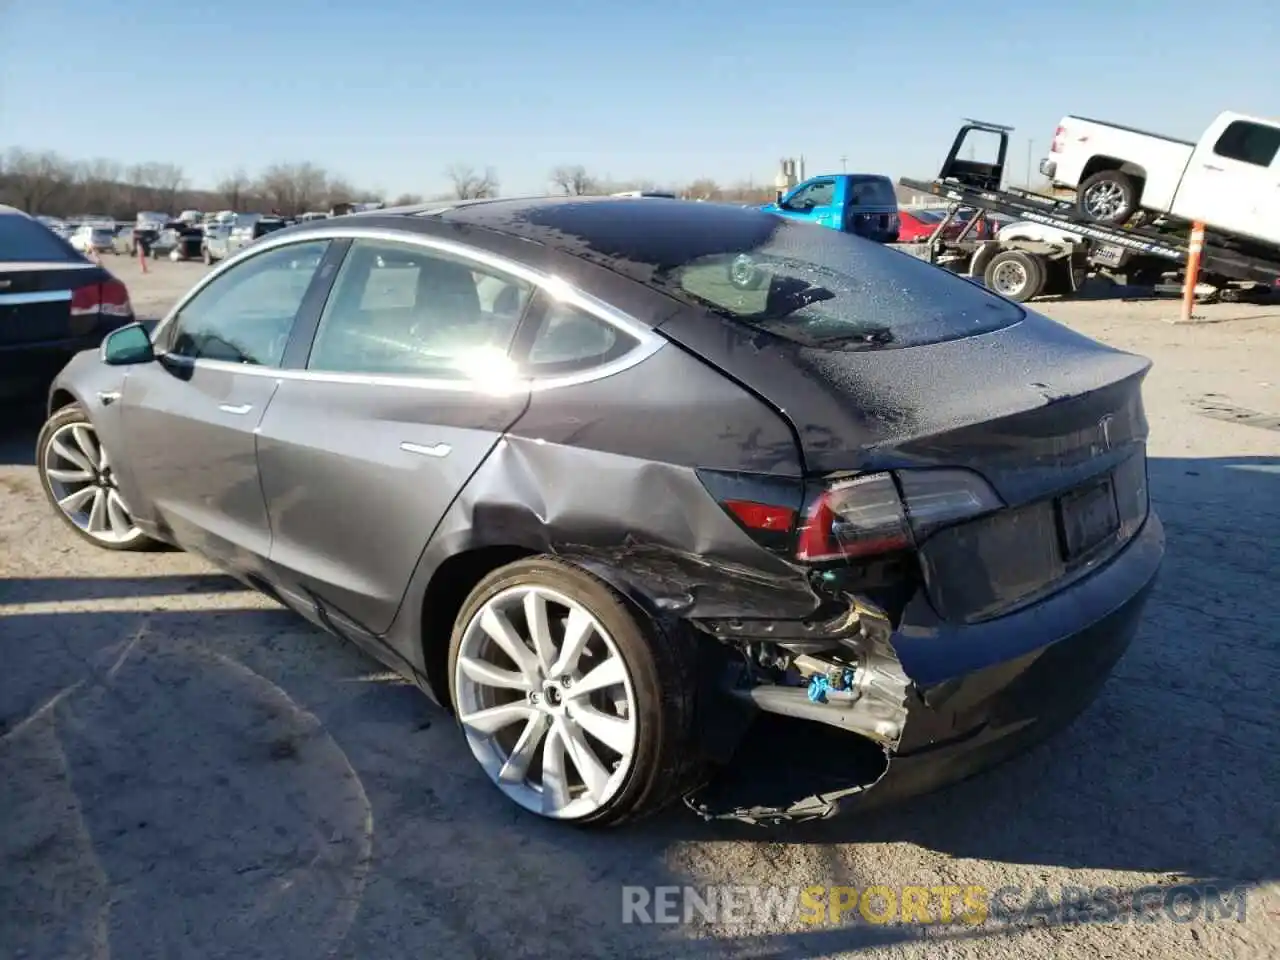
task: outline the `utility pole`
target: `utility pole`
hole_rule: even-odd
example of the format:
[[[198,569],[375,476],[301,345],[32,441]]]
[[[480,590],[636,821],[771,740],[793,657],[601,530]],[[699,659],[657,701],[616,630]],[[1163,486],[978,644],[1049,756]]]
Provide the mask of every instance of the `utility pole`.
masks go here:
[[[1023,185],[1029,190],[1032,183],[1032,168],[1033,140],[1028,139],[1027,144],[1026,179]]]
[[[847,172],[847,156],[842,155],[840,158],[842,168],[842,172]]]

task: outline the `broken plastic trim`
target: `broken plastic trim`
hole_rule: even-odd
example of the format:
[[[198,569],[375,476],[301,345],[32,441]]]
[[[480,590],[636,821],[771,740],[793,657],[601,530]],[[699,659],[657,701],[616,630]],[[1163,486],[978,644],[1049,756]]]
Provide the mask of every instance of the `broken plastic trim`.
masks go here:
[[[785,807],[754,806],[750,807],[736,807],[714,812],[704,803],[699,802],[697,792],[687,795],[684,799],[686,806],[705,821],[720,820],[731,820],[752,825],[780,825],[786,823],[798,823],[831,818],[837,814],[842,801],[873,788],[887,774],[889,767],[889,757],[886,751],[885,761],[879,775],[870,783],[854,785],[840,790],[814,794]]]
[[[799,822],[833,816],[842,801],[876,786],[888,770],[891,755],[900,742],[907,720],[907,699],[911,684],[891,645],[892,626],[886,614],[852,597],[849,608],[843,616],[823,624],[817,639],[791,643],[782,637],[771,638],[796,683],[762,681],[750,662],[750,647],[743,647],[749,661],[730,674],[725,693],[738,703],[750,705],[759,713],[799,721],[792,736],[805,744],[824,738],[806,731],[807,724],[820,724],[829,736],[832,754],[821,765],[821,780],[842,779],[830,770],[851,763],[850,782],[831,790],[821,790],[789,804],[726,804],[719,809],[707,797],[732,774],[713,779],[709,785],[684,797],[686,805],[703,819],[729,819],[749,823]],[[881,755],[874,772],[858,760],[873,743]],[[721,642],[734,646],[753,643],[747,636],[759,636],[762,631],[746,630],[733,639],[721,636]],[[751,761],[739,751],[731,763],[739,767]],[[730,785],[725,791],[730,799],[744,788]],[[749,732],[743,743],[749,753],[754,744]],[[790,753],[787,744],[779,752]]]

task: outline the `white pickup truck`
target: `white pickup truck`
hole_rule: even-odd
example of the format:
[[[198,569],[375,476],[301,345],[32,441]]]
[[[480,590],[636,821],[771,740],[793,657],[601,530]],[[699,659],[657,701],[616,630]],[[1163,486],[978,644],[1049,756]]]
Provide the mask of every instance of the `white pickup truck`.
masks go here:
[[[1219,115],[1195,144],[1115,124],[1068,115],[1062,119],[1056,131],[1049,156],[1041,162],[1040,170],[1055,186],[1075,189],[1079,211],[1087,220],[1121,225],[1140,209],[1206,225],[1217,230],[1280,246],[1280,122],[1228,112]]]

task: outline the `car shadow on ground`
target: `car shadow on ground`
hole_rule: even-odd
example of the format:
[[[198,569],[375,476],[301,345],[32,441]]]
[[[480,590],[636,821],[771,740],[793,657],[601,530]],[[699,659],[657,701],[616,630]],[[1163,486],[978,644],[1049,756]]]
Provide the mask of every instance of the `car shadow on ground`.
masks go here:
[[[1280,781],[1274,704],[1280,661],[1274,630],[1280,598],[1265,588],[1280,551],[1280,458],[1151,459],[1152,499],[1167,528],[1169,552],[1142,631],[1097,701],[1066,731],[1034,751],[967,782],[893,809],[801,827],[769,828],[702,822],[678,808],[617,832],[587,833],[549,824],[516,809],[483,779],[448,714],[350,648],[247,593],[245,603],[186,609],[166,595],[234,593],[240,585],[219,576],[8,581],[5,603],[152,597],[155,609],[111,612],[15,612],[5,616],[4,653],[17,668],[0,672],[0,816],[9,825],[3,850],[5,898],[40,910],[46,893],[64,904],[63,928],[91,939],[107,914],[117,954],[147,953],[149,943],[205,945],[210,954],[279,943],[275,956],[317,956],[340,945],[351,955],[375,955],[391,932],[468,955],[527,954],[534,943],[641,956],[702,956],[709,946],[682,945],[670,929],[620,924],[622,886],[736,880],[671,865],[671,850],[729,840],[756,842],[766,860],[816,846],[838,876],[842,845],[906,842],[959,859],[1176,875],[1224,885],[1274,881],[1280,856],[1272,822],[1272,785]],[[719,947],[793,957],[919,939],[919,928],[859,928],[719,939]],[[983,928],[947,932],[942,939],[999,935]],[[886,878],[868,875],[834,881],[867,885]],[[69,902],[66,885],[90,892]],[[30,940],[33,957],[49,944]]]

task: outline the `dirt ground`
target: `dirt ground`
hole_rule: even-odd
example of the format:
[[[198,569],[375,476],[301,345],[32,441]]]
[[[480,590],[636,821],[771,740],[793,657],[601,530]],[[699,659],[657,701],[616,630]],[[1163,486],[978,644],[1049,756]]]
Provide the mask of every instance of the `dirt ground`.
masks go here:
[[[1096,703],[1059,738],[977,779],[896,810],[801,831],[704,825],[679,809],[626,830],[595,834],[543,824],[517,810],[485,782],[449,717],[358,653],[184,554],[118,555],[88,549],[59,524],[40,494],[31,455],[37,418],[11,412],[0,442],[0,957],[59,958],[569,957],[757,957],[1264,958],[1280,954],[1280,740],[1278,733],[1280,570],[1280,307],[1204,306],[1202,324],[1170,325],[1175,303],[1107,301],[1038,304],[1039,309],[1081,331],[1155,359],[1147,388],[1153,499],[1168,531],[1168,560],[1139,637]],[[1043,894],[1054,908],[1075,888],[1189,887],[1177,923],[1160,913],[1150,922],[1080,923],[1051,909],[1032,923],[874,924],[852,912],[838,925],[750,914],[744,923],[622,924],[623,885],[1019,887],[1015,903]],[[158,315],[204,267],[122,261],[116,268],[143,314]],[[1207,885],[1247,888],[1246,917],[1210,920],[1195,896]]]

